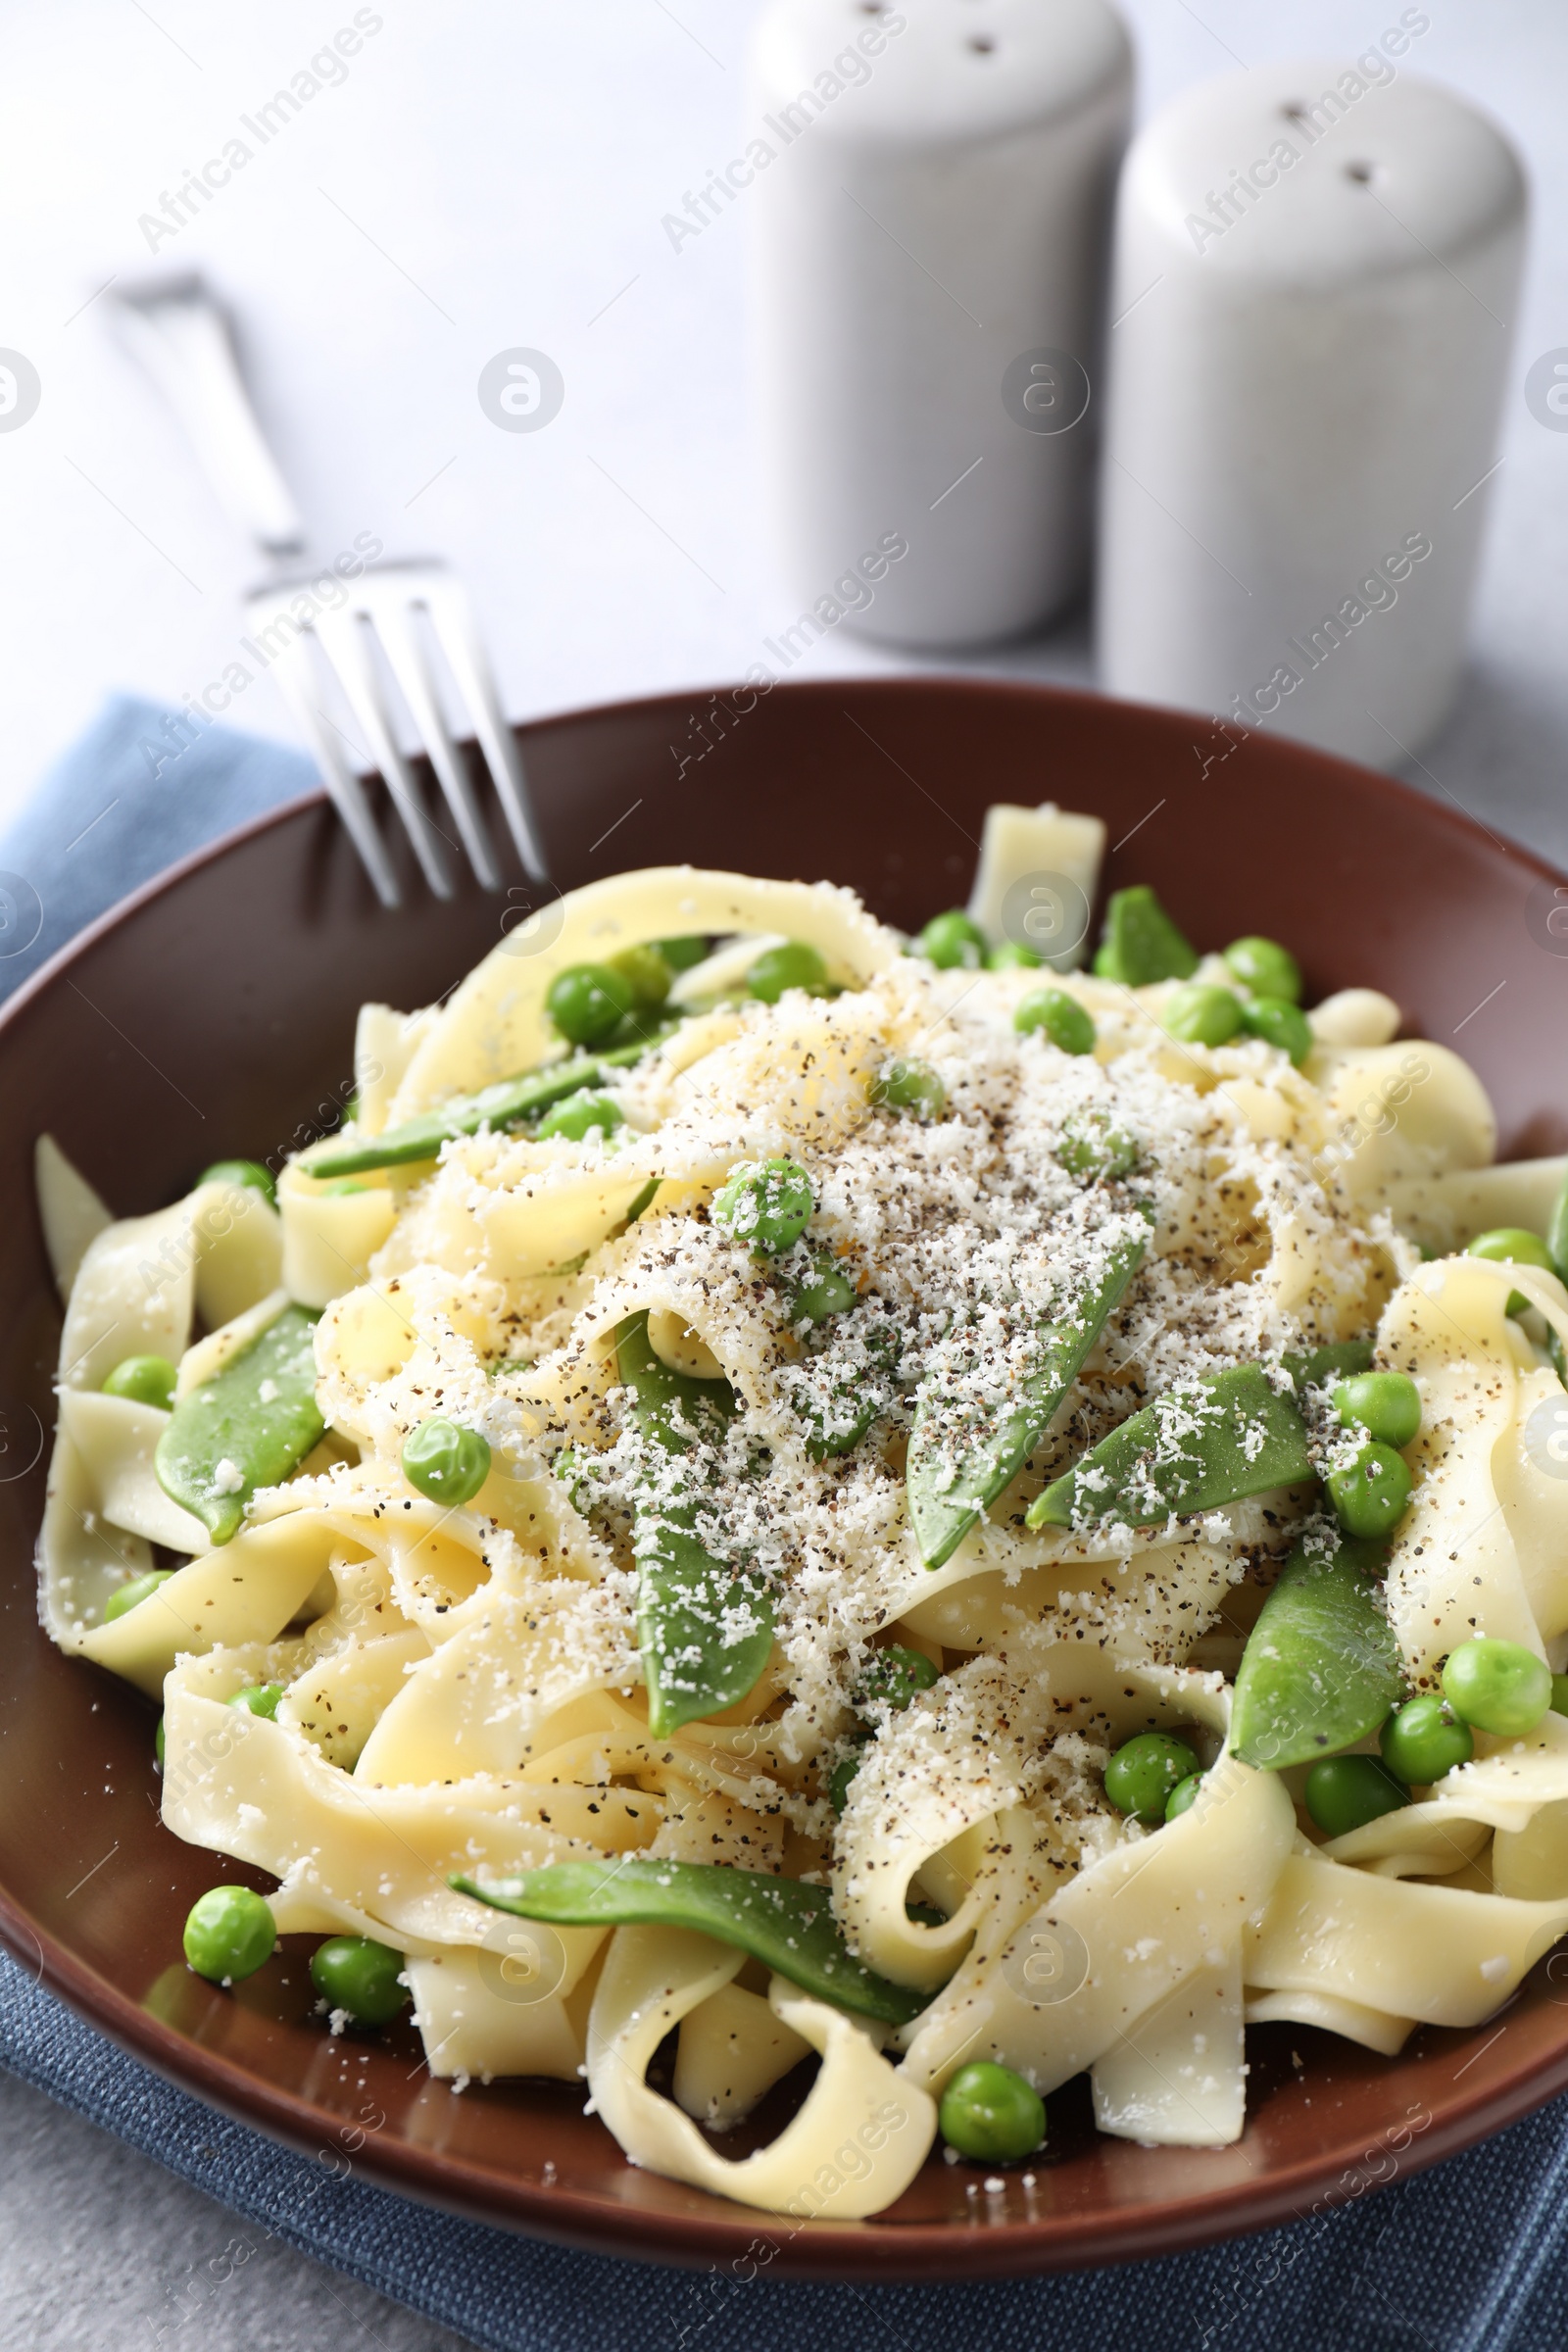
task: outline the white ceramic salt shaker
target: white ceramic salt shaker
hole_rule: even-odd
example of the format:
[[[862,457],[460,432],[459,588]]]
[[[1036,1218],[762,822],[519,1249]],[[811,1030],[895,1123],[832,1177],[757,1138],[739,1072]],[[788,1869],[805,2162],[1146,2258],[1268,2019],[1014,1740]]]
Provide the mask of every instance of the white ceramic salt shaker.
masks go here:
[[[1096,404],[1114,173],[1128,133],[1131,47],[1108,0],[907,0],[898,9],[860,0],[772,0],[754,40],[750,120],[767,156],[752,150],[753,288],[760,427],[767,498],[786,575],[802,604],[801,640],[841,619],[888,642],[947,648],[1005,639],[1035,628],[1070,600],[1084,579],[1092,515]]]
[[[1396,763],[1439,726],[1455,695],[1495,448],[1523,249],[1526,192],[1520,162],[1499,129],[1456,95],[1409,75],[1410,51],[1431,20],[1413,7],[1354,63],[1318,61],[1254,68],[1182,96],[1141,134],[1128,156],[1118,204],[1099,570],[1098,634],[1102,684],[1120,695],[1188,708],[1245,728],[1264,727],[1377,765]]]

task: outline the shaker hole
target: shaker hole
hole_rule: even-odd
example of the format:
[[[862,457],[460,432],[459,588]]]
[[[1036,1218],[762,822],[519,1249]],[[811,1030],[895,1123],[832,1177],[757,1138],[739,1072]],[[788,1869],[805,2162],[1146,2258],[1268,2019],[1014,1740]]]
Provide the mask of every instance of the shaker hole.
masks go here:
[[[1359,185],[1370,186],[1378,176],[1378,167],[1370,163],[1356,162],[1346,167],[1346,176]]]
[[[990,35],[981,35],[970,36],[967,45],[971,51],[978,54],[989,54],[995,51],[996,42]]]

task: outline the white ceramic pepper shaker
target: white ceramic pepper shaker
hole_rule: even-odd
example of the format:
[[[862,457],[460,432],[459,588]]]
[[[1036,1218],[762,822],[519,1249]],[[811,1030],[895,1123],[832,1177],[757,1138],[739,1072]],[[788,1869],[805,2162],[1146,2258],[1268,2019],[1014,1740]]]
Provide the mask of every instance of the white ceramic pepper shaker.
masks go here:
[[[1526,193],[1520,163],[1499,129],[1455,94],[1408,76],[1409,52],[1431,21],[1413,7],[1353,64],[1317,61],[1250,69],[1181,97],[1142,133],[1128,156],[1118,206],[1098,592],[1101,681],[1112,693],[1188,708],[1248,729],[1260,726],[1382,766],[1419,749],[1446,714],[1457,685],[1498,425],[1523,250]]]
[[[1037,628],[1083,585],[1092,516],[1096,404],[1114,173],[1128,133],[1132,53],[1109,0],[906,0],[898,9],[864,0],[772,0],[754,40],[750,120],[768,157],[751,146],[754,310],[765,488],[786,574],[807,617],[829,627],[839,618],[891,642],[947,648],[1000,640]]]

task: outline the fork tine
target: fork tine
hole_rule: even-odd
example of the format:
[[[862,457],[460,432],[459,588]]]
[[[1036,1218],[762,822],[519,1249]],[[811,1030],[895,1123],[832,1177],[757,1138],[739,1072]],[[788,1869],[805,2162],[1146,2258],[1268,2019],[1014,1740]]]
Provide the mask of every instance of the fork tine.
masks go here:
[[[422,593],[435,632],[468,710],[518,855],[531,880],[549,878],[516,740],[505,716],[466,594],[452,574],[431,575],[422,585]]]
[[[318,711],[313,659],[302,632],[273,656],[271,668],[281,696],[312,748],[329,795],[384,907],[395,910],[402,903],[402,892],[360,778],[344,758],[342,748]]]
[[[425,655],[416,637],[409,602],[377,598],[373,616],[386,656],[426,750],[476,875],[486,889],[497,892],[502,886],[502,875],[470,779],[453,742],[435,692]]]
[[[313,625],[324,655],[334,666],[355,714],[369,741],[371,752],[407,831],[431,893],[444,900],[453,896],[453,884],[436,829],[422,804],[416,781],[396,740],[379,677],[374,667],[367,620],[354,605],[318,616]]]

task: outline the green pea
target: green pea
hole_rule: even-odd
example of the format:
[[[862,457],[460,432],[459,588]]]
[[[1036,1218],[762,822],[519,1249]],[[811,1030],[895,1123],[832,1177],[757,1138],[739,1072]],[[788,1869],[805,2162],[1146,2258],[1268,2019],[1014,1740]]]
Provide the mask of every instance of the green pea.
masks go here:
[[[1449,1771],[1472,1760],[1475,1744],[1469,1727],[1457,1718],[1449,1706],[1434,1692],[1418,1696],[1390,1715],[1380,1733],[1379,1743],[1384,1762],[1398,1781],[1407,1785],[1437,1783]]]
[[[624,1124],[623,1114],[613,1101],[607,1096],[584,1089],[565,1099],[546,1113],[535,1132],[538,1140],[560,1139],[581,1141],[594,1131],[607,1137]]]
[[[1179,1782],[1200,1771],[1199,1758],[1186,1743],[1166,1734],[1149,1733],[1137,1736],[1117,1749],[1106,1765],[1104,1779],[1105,1792],[1112,1805],[1123,1814],[1152,1825],[1162,1821],[1170,1794]]]
[[[270,1908],[260,1895],[238,1885],[212,1887],[191,1907],[182,1936],[185,1958],[195,1973],[215,1983],[227,1984],[248,1978],[264,1965],[275,1947],[276,1932]]]
[[[1173,1040],[1214,1048],[1221,1047],[1237,1035],[1244,1023],[1241,1003],[1230,989],[1195,981],[1176,990],[1168,1000],[1162,1017],[1162,1025]]]
[[[1519,1228],[1496,1228],[1479,1235],[1467,1245],[1465,1253],[1490,1261],[1519,1263],[1555,1271],[1551,1254],[1544,1240],[1531,1230]],[[1521,1292],[1512,1291],[1506,1302],[1506,1314],[1515,1315],[1524,1312],[1530,1303]]]
[[[1568,1716],[1568,1674],[1553,1674],[1551,1682],[1551,1695],[1549,1711]]]
[[[767,1254],[777,1254],[793,1246],[807,1226],[816,1204],[806,1169],[790,1158],[779,1158],[758,1163],[741,1163],[715,1197],[711,1212],[714,1221],[736,1240]]]
[[[993,970],[1029,969],[1041,968],[1043,961],[1041,956],[1026,943],[1005,940],[987,950],[986,968]]]
[[[126,1582],[109,1597],[104,1610],[104,1622],[111,1622],[122,1617],[159,1590],[169,1579],[172,1571],[151,1570]]]
[[[1262,936],[1250,935],[1234,941],[1224,952],[1224,959],[1237,979],[1257,998],[1276,999],[1298,1004],[1302,990],[1302,976],[1298,961],[1283,946]]]
[[[694,967],[706,959],[710,952],[707,939],[700,935],[685,935],[660,940],[653,944],[672,974],[679,974]]]
[[[165,1717],[161,1712],[155,1729],[154,1745],[157,1768],[161,1774],[165,1768],[166,1754],[166,1740]]]
[[[933,1688],[939,1679],[939,1669],[922,1653],[903,1646],[891,1645],[877,1652],[860,1681],[857,1703],[862,1708],[884,1701],[896,1712],[903,1712],[920,1691]]]
[[[1060,1164],[1072,1174],[1093,1178],[1120,1178],[1132,1173],[1140,1163],[1143,1152],[1135,1139],[1114,1125],[1103,1111],[1092,1110],[1065,1120],[1055,1154]]]
[[[440,1416],[422,1422],[404,1442],[401,1457],[404,1474],[416,1491],[434,1500],[458,1506],[470,1501],[482,1489],[491,1467],[491,1448],[481,1433]]]
[[[1046,2135],[1046,2109],[1040,2096],[1020,2075],[993,2061],[976,2061],[959,2068],[946,2086],[939,2106],[939,2128],[947,2144],[975,2162],[1002,2162],[1025,2158],[1039,2149]]]
[[[169,1410],[172,1403],[177,1375],[175,1365],[162,1355],[148,1354],[126,1357],[114,1367],[102,1384],[104,1394]]]
[[[787,990],[798,989],[813,994],[823,989],[827,979],[827,965],[816,948],[801,941],[788,941],[780,946],[763,951],[751,966],[747,976],[748,990],[753,998],[771,1004],[776,1004]]]
[[[275,1720],[277,1707],[286,1687],[280,1682],[271,1682],[267,1684],[248,1686],[233,1694],[227,1703],[264,1719]]]
[[[1468,1244],[1465,1253],[1493,1261],[1521,1263],[1553,1270],[1550,1252],[1544,1239],[1529,1229],[1517,1228],[1496,1228],[1479,1235]]]
[[[1332,1393],[1342,1426],[1360,1425],[1378,1443],[1400,1449],[1415,1439],[1421,1424],[1421,1397],[1414,1382],[1404,1374],[1366,1372],[1341,1383]]]
[[[1329,1838],[1338,1838],[1410,1802],[1407,1791],[1379,1759],[1359,1754],[1324,1759],[1313,1765],[1305,1778],[1305,1807],[1316,1826]]]
[[[373,2029],[387,2025],[400,2013],[412,1997],[409,1988],[400,1981],[406,1964],[404,1954],[373,1939],[355,1936],[338,1936],[319,1944],[309,1965],[313,1984],[331,2009],[346,2011],[356,2024]]]
[[[1052,1045],[1070,1055],[1083,1055],[1094,1052],[1097,1037],[1096,1024],[1086,1007],[1068,992],[1055,988],[1046,988],[1026,996],[1014,1010],[1013,1029],[1023,1035],[1042,1029]]]
[[[1327,1482],[1330,1498],[1343,1529],[1354,1538],[1375,1539],[1387,1537],[1401,1518],[1408,1503],[1412,1484],[1410,1472],[1399,1454],[1387,1445],[1369,1441],[1348,1465],[1332,1473]]]
[[[559,1032],[572,1044],[592,1048],[608,1039],[634,1004],[634,990],[625,975],[607,962],[588,962],[564,968],[551,982],[546,997],[546,1011]]]
[[[813,1260],[811,1273],[796,1289],[790,1300],[791,1322],[808,1321],[815,1325],[847,1311],[857,1303],[858,1294],[853,1282],[826,1255],[819,1255]]]
[[[663,1003],[668,994],[672,977],[671,968],[656,945],[644,944],[625,949],[609,958],[610,967],[621,976],[631,987],[635,1005],[655,1009]]]
[[[232,1187],[255,1190],[275,1205],[276,1192],[275,1180],[270,1170],[261,1163],[245,1159],[227,1159],[211,1164],[196,1180],[198,1187],[210,1183],[222,1183]]]
[[[829,1777],[827,1787],[829,1798],[836,1813],[842,1815],[847,1805],[850,1788],[863,1760],[863,1750],[858,1747],[839,1761]]]
[[[1204,1776],[1201,1772],[1193,1772],[1177,1782],[1166,1800],[1164,1818],[1166,1822],[1174,1821],[1195,1802],[1200,1792]]]
[[[947,1104],[946,1088],[940,1076],[927,1064],[916,1059],[895,1059],[886,1064],[873,1081],[869,1090],[869,1099],[875,1106],[908,1112],[923,1120],[934,1120],[942,1116]]]
[[[917,948],[935,966],[947,969],[978,969],[985,963],[987,948],[983,934],[963,909],[952,909],[931,917],[918,936]]]
[[[1258,997],[1242,1003],[1240,1006],[1242,1025],[1246,1032],[1286,1054],[1294,1066],[1301,1067],[1315,1043],[1309,1022],[1297,1004],[1279,997]]]
[[[1517,1738],[1532,1732],[1552,1706],[1553,1677],[1545,1661],[1520,1643],[1482,1636],[1459,1645],[1448,1655],[1442,1672],[1443,1692],[1453,1712],[1464,1722],[1496,1737]]]
[[[607,1068],[621,1062],[628,1056],[633,1060],[641,1059],[651,1048],[662,1042],[678,1019],[678,1014],[666,1019],[662,1009],[635,1004],[602,1045],[596,1049]]]

